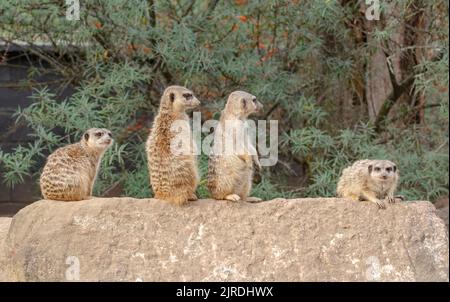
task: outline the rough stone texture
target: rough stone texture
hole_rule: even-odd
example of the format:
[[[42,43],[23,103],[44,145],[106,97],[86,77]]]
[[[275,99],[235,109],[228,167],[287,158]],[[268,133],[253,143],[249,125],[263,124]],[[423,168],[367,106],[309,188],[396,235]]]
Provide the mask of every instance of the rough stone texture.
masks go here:
[[[6,281],[6,277],[4,271],[5,264],[4,249],[4,245],[5,241],[9,228],[12,218],[6,217],[0,217],[0,282],[2,281]]]
[[[447,227],[447,230],[449,230],[449,200],[448,196],[440,199],[434,204],[437,210],[437,215],[443,220]]]
[[[155,199],[101,198],[69,203],[50,201],[39,201],[21,210],[13,219],[6,242],[8,280],[58,281],[75,276],[73,260],[70,256],[77,257],[80,265],[79,276],[81,281],[119,281],[123,280],[168,281],[449,281],[449,253],[448,234],[442,220],[437,217],[435,207],[429,202],[411,202],[391,205],[385,210],[380,210],[373,204],[332,198],[287,200],[279,199],[256,204],[201,200],[182,207],[177,207]]]

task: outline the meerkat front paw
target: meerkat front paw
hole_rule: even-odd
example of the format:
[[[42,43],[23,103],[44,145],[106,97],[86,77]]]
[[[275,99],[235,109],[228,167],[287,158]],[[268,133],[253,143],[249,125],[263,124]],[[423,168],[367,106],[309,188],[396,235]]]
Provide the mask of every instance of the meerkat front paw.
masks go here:
[[[189,199],[188,197],[188,201],[194,201],[198,200],[198,198],[194,192]]]
[[[386,207],[385,203],[383,203],[385,202],[381,200],[377,200],[374,202],[378,205],[379,209],[385,209]]]
[[[395,203],[396,201],[394,196],[390,195],[386,197],[387,202],[390,203]]]
[[[399,199],[401,201],[405,201],[405,197],[402,195],[397,195],[393,198],[395,199]]]
[[[227,195],[225,198],[225,200],[236,202],[240,200],[241,200],[240,196],[236,194],[229,194],[231,195]]]
[[[253,203],[261,202],[262,200],[261,198],[255,197],[247,197],[246,200],[246,202]]]

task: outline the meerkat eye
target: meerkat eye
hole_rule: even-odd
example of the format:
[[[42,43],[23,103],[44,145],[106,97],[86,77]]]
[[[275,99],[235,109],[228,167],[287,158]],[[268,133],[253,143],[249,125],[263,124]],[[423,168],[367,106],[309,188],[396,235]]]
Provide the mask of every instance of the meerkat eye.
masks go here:
[[[373,169],[377,172],[380,172],[381,170],[381,168],[380,167],[376,167]]]
[[[387,167],[386,170],[387,172],[391,172],[392,171],[392,167]]]
[[[111,137],[112,137],[112,133],[110,132],[108,132],[108,136]]]
[[[253,100],[253,103],[257,103],[255,102],[257,101],[255,97]]]
[[[101,132],[96,132],[95,135],[98,139],[99,138],[104,134]]]
[[[193,95],[189,93],[185,93],[184,95],[183,93],[183,97],[187,100],[189,100],[193,98]]]
[[[396,172],[397,168],[394,164],[393,169],[393,171]]]

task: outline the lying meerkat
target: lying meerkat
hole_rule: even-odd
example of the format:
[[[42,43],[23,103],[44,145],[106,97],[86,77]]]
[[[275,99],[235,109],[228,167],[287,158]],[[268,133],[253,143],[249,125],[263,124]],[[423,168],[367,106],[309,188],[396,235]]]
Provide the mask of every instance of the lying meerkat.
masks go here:
[[[390,203],[395,203],[395,198],[394,194],[398,184],[399,176],[399,172],[396,166],[393,162],[386,160],[368,160],[366,159],[357,161],[351,166],[344,169],[337,185],[337,193],[338,197],[348,198],[355,201],[364,200],[370,201],[376,203],[380,209],[386,207],[384,200]],[[401,196],[397,196],[397,198],[402,199],[404,198]]]
[[[189,123],[189,119],[185,111],[196,107],[201,104],[198,99],[194,96],[192,91],[180,86],[170,86],[164,92],[161,98],[159,111],[153,123],[150,135],[146,144],[146,148],[150,181],[154,194],[154,198],[165,200],[180,205],[185,203],[189,200],[197,200],[195,193],[199,180],[199,176],[197,166],[197,159],[194,154],[194,150],[189,154],[178,154],[172,150],[171,144],[176,135],[172,128],[176,123],[185,122],[186,129],[183,133],[190,142],[191,140],[191,133]],[[195,144],[190,146],[195,148]]]
[[[208,171],[208,180],[207,185],[211,194],[215,199],[222,200],[237,201],[242,200],[252,202],[260,201],[261,199],[254,197],[248,197],[251,191],[254,168],[254,164],[260,167],[259,160],[254,147],[250,141],[248,136],[245,136],[246,126],[245,122],[248,116],[253,113],[258,112],[263,106],[257,101],[255,96],[243,91],[235,91],[229,95],[225,108],[222,112],[218,126],[215,131],[213,153],[210,157]],[[226,147],[230,145],[237,148],[231,153],[226,151]],[[226,125],[231,128],[228,130]]]
[[[40,186],[42,194],[45,199],[67,201],[77,201],[87,199],[91,197],[94,184],[98,173],[99,167],[103,154],[111,145],[113,141],[111,132],[107,129],[91,128],[85,132],[82,139],[77,143],[62,147],[53,152],[48,158],[40,178]]]

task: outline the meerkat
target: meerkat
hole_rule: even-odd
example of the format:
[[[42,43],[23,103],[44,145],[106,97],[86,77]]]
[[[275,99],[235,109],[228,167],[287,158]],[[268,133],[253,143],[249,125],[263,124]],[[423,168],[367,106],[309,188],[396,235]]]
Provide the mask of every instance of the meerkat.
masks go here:
[[[71,201],[78,201],[88,199],[92,197],[92,191],[98,173],[100,162],[105,151],[112,145],[113,141],[111,132],[107,129],[91,128],[84,133],[82,138],[79,142],[59,148],[49,156],[40,177],[40,186],[43,197],[50,200]]]
[[[210,156],[209,163],[207,185],[212,197],[218,200],[257,202],[262,200],[256,197],[249,197],[252,186],[254,168],[254,164],[260,169],[260,165],[257,153],[248,136],[245,136],[246,126],[246,121],[249,115],[257,112],[262,109],[262,104],[256,100],[255,96],[246,92],[240,91],[235,91],[230,94],[215,131],[214,140],[213,152]],[[232,141],[233,152],[227,152],[226,147]]]
[[[337,193],[338,197],[347,198],[357,201],[370,201],[376,203],[379,208],[386,208],[385,200],[389,203],[395,203],[397,197],[398,198],[403,200],[403,196],[394,196],[399,180],[399,172],[396,166],[393,162],[386,160],[368,160],[367,159],[357,161],[351,166],[344,169],[337,185]]]
[[[150,182],[155,198],[168,201],[175,204],[180,205],[187,203],[187,201],[198,200],[195,192],[199,181],[199,177],[195,147],[192,139],[192,135],[186,110],[195,108],[200,105],[200,101],[195,97],[192,91],[184,87],[178,86],[170,86],[164,91],[160,101],[159,111],[154,120],[151,132],[146,143],[146,149]],[[173,126],[180,123],[185,126],[184,130],[181,134],[186,140],[191,148],[188,152],[179,152],[173,149],[174,144],[177,134]]]

